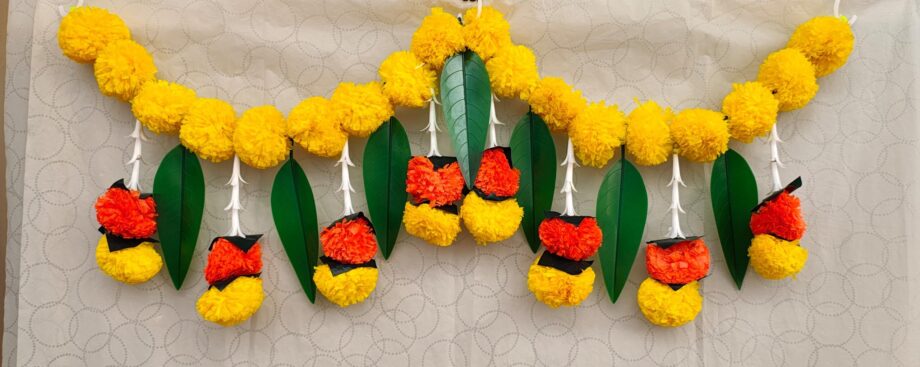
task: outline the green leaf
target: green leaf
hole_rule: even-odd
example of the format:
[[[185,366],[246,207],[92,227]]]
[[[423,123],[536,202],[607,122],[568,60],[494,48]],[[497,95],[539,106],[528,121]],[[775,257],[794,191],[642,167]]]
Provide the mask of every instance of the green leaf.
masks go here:
[[[749,261],[747,251],[753,236],[749,226],[751,215],[751,210],[758,204],[758,193],[755,179],[752,171],[748,164],[742,156],[730,148],[726,153],[721,156],[714,162],[713,167],[710,190],[713,210],[724,255],[730,272],[738,288],[741,289]]]
[[[555,190],[556,170],[556,157],[555,146],[549,130],[544,121],[532,112],[528,113],[520,119],[513,131],[510,142],[513,165],[521,171],[520,188],[517,195],[518,202],[524,209],[524,215],[521,224],[527,240],[533,252],[536,253],[540,246],[540,241],[537,234],[539,225],[543,218],[545,212],[550,210]]]
[[[603,233],[603,243],[599,250],[599,256],[605,285],[612,304],[616,302],[627,280],[641,243],[647,216],[648,204],[647,192],[642,178],[635,166],[625,159],[621,149],[621,157],[606,174],[599,190],[596,211],[597,219]]]
[[[313,274],[319,255],[318,250],[319,244],[317,219],[314,198],[309,182],[302,168],[291,156],[280,169],[276,175],[272,188],[271,197],[272,214],[279,236],[300,283],[311,303],[315,302],[316,287],[313,281]]]
[[[370,136],[364,152],[363,165],[363,176],[368,209],[372,220],[375,226],[376,234],[384,259],[389,257],[395,245],[399,232],[407,199],[406,186],[407,167],[411,154],[408,137],[399,120],[393,117],[379,128]]]
[[[479,168],[482,152],[485,146],[490,109],[491,93],[490,81],[483,62],[479,56],[474,52],[468,50],[451,57],[447,60],[441,73],[440,82],[440,96],[448,128],[460,167],[468,187],[472,186]]]
[[[153,192],[158,214],[157,221],[159,238],[167,268],[176,290],[181,288],[190,266],[199,233],[205,201],[204,179],[198,158],[190,151],[180,145],[170,151],[163,159],[155,175]]]

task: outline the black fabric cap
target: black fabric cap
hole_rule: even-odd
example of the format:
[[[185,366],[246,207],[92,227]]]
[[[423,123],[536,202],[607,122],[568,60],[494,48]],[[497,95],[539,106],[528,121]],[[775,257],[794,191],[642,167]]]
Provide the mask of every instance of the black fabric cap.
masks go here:
[[[791,193],[798,189],[802,187],[803,182],[801,177],[798,177],[781,190],[776,191],[772,193],[764,199],[756,206],[752,210],[755,214],[759,209],[767,203],[773,201],[783,192],[787,193]]]
[[[579,275],[592,265],[593,261],[588,260],[575,261],[553,254],[547,251],[544,251],[537,264],[541,266],[550,267],[572,275]]]
[[[359,218],[364,219],[370,228],[371,233],[376,233],[372,222],[365,216],[363,212],[358,212],[353,214],[342,217],[337,220],[333,222],[325,228],[330,229],[338,223],[347,220],[355,220]]]
[[[212,288],[216,288],[221,291],[222,291],[230,284],[238,278],[243,277],[259,278],[261,273],[254,274],[242,275],[234,276],[218,281],[214,282],[213,284],[209,285],[208,289]]]
[[[263,235],[261,234],[255,234],[251,235],[247,235],[246,237],[234,236],[223,236],[214,238],[211,242],[208,249],[210,251],[212,250],[214,245],[219,239],[223,239],[231,243],[238,248],[244,252],[248,252],[257,242]]]
[[[655,240],[646,242],[649,244],[654,244],[663,249],[666,249],[674,245],[684,242],[693,241],[701,238],[704,236],[690,236],[685,238],[671,238]]]
[[[359,264],[349,264],[340,262],[326,256],[322,256],[320,259],[323,263],[329,266],[331,273],[335,276],[345,273],[354,269],[365,267],[373,268],[377,268],[375,260],[373,259],[365,263]]]
[[[570,216],[562,215],[561,213],[553,211],[549,211],[545,212],[545,219],[553,219],[557,218],[574,225],[579,226],[584,219],[593,217],[589,216]]]

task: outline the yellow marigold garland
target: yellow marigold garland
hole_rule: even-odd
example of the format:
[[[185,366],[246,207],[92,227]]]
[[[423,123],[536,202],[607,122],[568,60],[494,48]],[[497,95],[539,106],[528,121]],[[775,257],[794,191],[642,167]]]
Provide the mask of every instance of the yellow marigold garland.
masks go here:
[[[273,167],[286,159],[290,149],[290,145],[286,135],[287,130],[284,121],[283,115],[273,106],[267,105],[253,108],[245,112],[239,120],[233,136],[233,147],[242,162],[254,168],[261,169]]]
[[[764,136],[769,133],[776,121],[779,103],[768,88],[758,82],[748,82],[733,85],[733,91],[723,99],[722,111],[729,119],[729,131],[732,138],[747,143],[752,142],[755,137]]]
[[[589,296],[592,291],[596,273],[589,267],[577,275],[572,275],[554,268],[538,265],[539,257],[530,266],[527,279],[528,289],[535,295],[536,299],[552,308],[556,308],[560,306],[577,306]]]
[[[624,143],[626,134],[625,117],[615,105],[606,106],[604,100],[590,105],[572,121],[568,131],[574,145],[574,152],[579,161],[588,166],[599,168],[604,166],[614,155],[618,147]]]
[[[479,55],[485,62],[493,57],[498,51],[511,45],[510,26],[504,18],[503,14],[490,6],[483,6],[480,13],[478,8],[471,8],[466,11],[463,17],[464,21],[463,30],[464,39],[467,47]]]
[[[110,252],[106,236],[102,235],[97,245],[95,253],[97,264],[103,272],[114,279],[127,284],[136,284],[145,282],[151,279],[159,272],[163,265],[162,256],[155,250],[153,242],[142,242],[137,246]]]
[[[529,48],[519,45],[513,45],[499,50],[494,56],[486,62],[486,68],[489,75],[492,91],[499,96],[505,98],[518,98],[522,100],[528,100],[532,89],[536,86],[539,76],[535,56]]]
[[[102,8],[87,6],[74,8],[62,18],[58,30],[58,44],[64,55],[73,60],[80,63],[91,63],[95,61],[99,53],[114,41],[131,39],[130,31],[122,20],[117,16]]]
[[[547,77],[539,80],[530,95],[528,100],[534,113],[540,115],[551,130],[559,132],[564,131],[568,128],[570,122],[576,118],[578,114],[582,112],[586,106],[586,99],[582,96],[580,91],[574,89],[561,79],[554,77]]]
[[[225,326],[231,326],[236,325],[250,318],[260,308],[265,296],[263,288],[262,279],[255,277],[243,276],[235,279],[222,290],[212,286],[196,301],[196,310],[206,320]]]
[[[846,17],[818,16],[798,26],[790,38],[787,47],[800,50],[815,67],[815,77],[821,77],[831,73],[845,64],[854,46],[854,36]]]
[[[341,307],[346,307],[363,301],[368,298],[375,288],[378,278],[378,269],[373,267],[358,267],[337,275],[333,275],[328,265],[323,264],[316,267],[313,278],[318,291],[331,302]]]
[[[640,284],[637,295],[637,300],[640,310],[651,323],[659,326],[674,327],[683,325],[693,320],[702,309],[702,297],[699,292],[699,283],[695,281],[689,283],[675,291],[669,286],[651,278],[647,278]]]
[[[157,70],[152,57],[142,46],[131,40],[117,40],[112,42],[98,54],[94,64],[94,73],[100,90],[104,95],[116,97],[124,101],[130,101],[146,82],[154,80]]]
[[[296,143],[309,152],[320,157],[334,157],[341,154],[348,136],[332,113],[332,105],[327,99],[320,97],[310,97],[294,107],[287,119],[288,134]]]
[[[765,86],[775,92],[776,97],[779,101],[779,111],[787,111],[797,109],[806,105],[815,95],[819,88],[816,80],[814,67],[800,50],[792,48],[786,48],[769,55],[760,67],[757,80]]]
[[[626,150],[630,155],[635,163],[641,165],[656,165],[666,162],[673,152],[673,144],[671,139],[670,126],[673,115],[670,109],[664,109],[652,100],[638,105],[627,117],[626,142]]]
[[[446,58],[463,50],[465,46],[464,40],[463,27],[455,17],[445,12],[439,7],[433,7],[430,15],[425,17],[417,30],[413,35],[410,45],[410,51],[427,64],[436,69],[440,70]]]
[[[216,163],[232,158],[234,152],[233,141],[233,135],[237,121],[236,113],[230,104],[218,99],[202,98],[196,100],[189,108],[187,113],[181,124],[179,135],[180,142],[187,148],[201,158]]]
[[[459,215],[435,208],[427,203],[417,205],[407,202],[405,205],[403,221],[407,233],[411,235],[422,239],[431,244],[442,247],[451,245],[454,241],[461,230],[460,225],[460,219]]]
[[[405,51],[399,51],[393,53],[382,62],[378,72],[383,84],[383,91],[393,104],[410,107],[423,107],[427,101],[432,98],[432,92],[435,87],[436,73],[412,53]]]
[[[799,244],[800,240],[788,241],[766,234],[761,234],[755,236],[748,250],[751,266],[758,274],[767,279],[776,280],[785,278],[790,276],[794,276],[802,270],[808,258],[808,251]]]
[[[379,83],[373,82],[358,85],[346,82],[338,85],[331,98],[333,114],[344,130],[350,135],[360,137],[367,137],[394,114],[393,106],[385,95]]]
[[[460,209],[460,215],[464,225],[473,237],[478,245],[484,245],[505,240],[513,236],[520,224],[523,217],[523,209],[514,198],[497,201],[485,200],[475,193],[471,193],[466,196]]]
[[[196,101],[196,95],[194,91],[182,85],[160,80],[146,82],[131,102],[133,114],[145,127],[154,132],[160,134],[165,133],[174,134],[179,132],[181,123],[189,108]]]

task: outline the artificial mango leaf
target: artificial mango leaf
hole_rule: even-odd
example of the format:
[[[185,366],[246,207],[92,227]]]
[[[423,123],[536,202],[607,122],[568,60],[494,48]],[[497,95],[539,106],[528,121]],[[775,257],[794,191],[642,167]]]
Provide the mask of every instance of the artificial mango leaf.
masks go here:
[[[713,164],[710,189],[713,210],[721,244],[729,271],[737,287],[741,289],[749,261],[747,250],[750,245],[753,236],[749,226],[751,215],[751,211],[758,203],[758,194],[756,182],[752,170],[744,158],[733,150],[729,149],[726,153],[719,157]]]
[[[606,289],[611,302],[615,303],[625,285],[640,246],[647,216],[648,204],[647,192],[641,175],[633,164],[626,160],[622,150],[620,157],[606,174],[598,193],[596,212],[598,222],[603,234],[603,242],[598,253]]]
[[[158,215],[157,220],[158,232],[165,262],[172,281],[177,290],[181,288],[188,271],[194,253],[202,219],[205,198],[203,174],[198,158],[182,145],[178,145],[164,157],[155,175],[153,189]]]
[[[512,159],[513,165],[521,171],[520,188],[517,195],[517,201],[524,209],[524,214],[521,225],[527,240],[533,252],[536,253],[540,246],[540,241],[538,235],[538,228],[545,212],[551,209],[555,189],[556,171],[556,157],[555,146],[549,130],[544,121],[532,112],[528,112],[516,125],[510,140]]]
[[[276,228],[286,253],[302,287],[311,303],[315,302],[316,287],[313,281],[313,273],[319,257],[318,249],[319,245],[317,217],[313,193],[307,177],[299,164],[290,156],[277,173],[272,187],[271,198],[272,213]]]
[[[363,165],[363,176],[368,209],[372,220],[375,226],[376,234],[384,258],[388,258],[392,252],[396,242],[402,221],[405,204],[407,199],[406,186],[407,169],[411,154],[408,137],[399,120],[394,117],[382,125],[370,136],[364,152]]]
[[[450,137],[454,147],[460,168],[468,187],[472,187],[480,164],[482,153],[485,147],[491,98],[491,90],[489,78],[482,59],[474,52],[468,50],[450,57],[446,62],[440,75],[440,96]]]

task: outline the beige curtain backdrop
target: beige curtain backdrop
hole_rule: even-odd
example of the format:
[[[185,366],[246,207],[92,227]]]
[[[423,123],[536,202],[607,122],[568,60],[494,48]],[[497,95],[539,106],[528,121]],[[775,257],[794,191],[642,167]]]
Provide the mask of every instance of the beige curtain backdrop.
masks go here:
[[[230,164],[203,163],[207,187],[206,211],[198,247],[186,285],[177,292],[164,272],[139,287],[119,284],[97,271],[93,250],[98,239],[91,203],[110,183],[126,175],[133,121],[128,105],[99,95],[90,67],[68,61],[57,48],[58,6],[76,2],[60,0],[10,2],[4,119],[8,213],[3,359],[4,366],[265,366],[269,365],[346,366],[920,366],[918,319],[917,170],[920,13],[916,0],[843,0],[841,11],[856,16],[856,48],[845,68],[820,80],[821,90],[808,107],[781,115],[779,122],[786,181],[802,175],[806,185],[799,193],[810,228],[802,243],[811,252],[807,268],[795,279],[773,282],[749,272],[743,291],[734,289],[724,262],[711,213],[708,190],[709,165],[684,164],[683,225],[690,234],[704,234],[713,253],[713,274],[703,281],[704,309],[693,323],[673,330],[648,325],[634,304],[637,285],[647,276],[640,255],[618,304],[610,304],[600,280],[582,307],[551,310],[533,299],[526,287],[526,270],[534,258],[520,233],[506,242],[478,248],[466,233],[450,248],[436,248],[403,234],[390,260],[379,259],[381,277],[376,291],[366,303],[342,310],[322,299],[310,305],[298,284],[273,227],[269,205],[270,185],[276,171],[244,168],[243,226],[247,233],[264,233],[266,301],[256,316],[236,328],[223,328],[201,321],[193,306],[206,287],[202,274],[208,239],[227,231]],[[473,4],[461,1],[125,0],[87,1],[119,14],[130,26],[135,39],[153,52],[161,78],[193,86],[201,96],[230,100],[239,111],[271,103],[286,112],[305,96],[329,95],[339,81],[367,82],[376,78],[376,67],[389,53],[407,48],[414,30],[433,4],[454,13]],[[535,49],[542,74],[559,76],[579,87],[590,100],[604,99],[629,112],[637,99],[654,99],[677,110],[692,107],[717,108],[733,83],[755,78],[760,61],[785,43],[795,26],[814,16],[832,14],[832,0],[548,1],[488,1],[507,14],[515,41]],[[333,160],[313,158],[296,151],[311,180],[322,225],[339,216],[338,173]],[[644,239],[660,238],[667,232],[670,167],[640,168],[649,192],[650,212]],[[578,212],[593,215],[597,188],[606,169],[578,168],[576,174]],[[141,185],[149,190],[159,160],[178,140],[171,136],[154,136],[145,145]],[[762,195],[767,194],[769,148],[763,140],[746,145],[733,143],[755,169]],[[398,109],[417,154],[427,152],[426,111]],[[501,101],[499,139],[505,143],[526,106],[516,101]],[[357,208],[365,208],[361,171],[364,139],[352,139]],[[563,154],[563,137],[556,136],[557,156]]]

